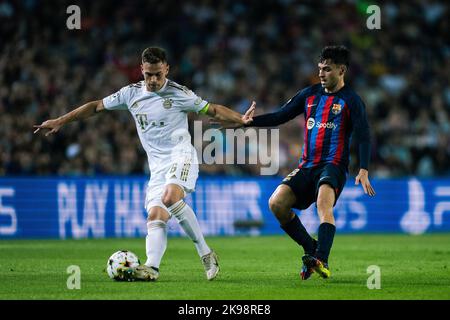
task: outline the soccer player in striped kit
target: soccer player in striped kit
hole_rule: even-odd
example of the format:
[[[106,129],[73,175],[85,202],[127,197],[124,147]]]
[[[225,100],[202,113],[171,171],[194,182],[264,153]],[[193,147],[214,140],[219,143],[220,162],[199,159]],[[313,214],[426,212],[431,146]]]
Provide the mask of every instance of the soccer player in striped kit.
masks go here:
[[[365,193],[372,197],[375,193],[368,178],[368,167],[370,155],[370,136],[364,102],[343,80],[349,65],[350,53],[344,46],[328,46],[323,49],[318,63],[320,83],[301,90],[279,110],[273,113],[253,117],[253,121],[245,126],[267,127],[277,126],[286,122],[303,113],[305,118],[304,141],[302,155],[298,167],[286,177],[271,196],[269,202],[270,209],[281,224],[281,228],[304,249],[305,254],[302,258],[303,264],[300,277],[304,280],[309,278],[314,271],[324,278],[328,278],[330,274],[328,259],[336,230],[333,209],[345,184],[349,164],[350,142],[352,135],[359,142],[360,169],[354,184],[361,184]],[[311,237],[292,208],[305,209],[315,202],[320,220],[317,241]]]

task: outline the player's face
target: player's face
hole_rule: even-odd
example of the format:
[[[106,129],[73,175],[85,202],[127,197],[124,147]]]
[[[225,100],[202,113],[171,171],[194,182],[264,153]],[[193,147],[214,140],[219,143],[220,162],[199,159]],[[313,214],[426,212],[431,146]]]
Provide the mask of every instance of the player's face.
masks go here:
[[[152,91],[158,91],[164,85],[169,69],[168,63],[162,63],[162,62],[151,64],[146,62],[141,65],[141,69],[143,74],[147,89],[147,90]]]
[[[332,63],[328,60],[324,60],[326,61],[321,62],[318,64],[319,72],[319,76],[322,87],[326,88],[327,89],[332,89],[337,86],[337,85],[341,76],[342,78],[345,70],[343,66]]]

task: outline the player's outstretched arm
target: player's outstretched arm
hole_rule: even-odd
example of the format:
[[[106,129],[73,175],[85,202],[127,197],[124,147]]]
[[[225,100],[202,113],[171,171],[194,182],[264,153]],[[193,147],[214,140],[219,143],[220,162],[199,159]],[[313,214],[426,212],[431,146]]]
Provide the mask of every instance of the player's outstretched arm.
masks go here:
[[[368,177],[368,170],[361,168],[355,180],[355,185],[359,185],[360,182],[364,190],[365,194],[368,194],[369,196],[373,196],[376,194],[375,191],[371,185],[371,184]]]
[[[57,133],[61,127],[70,122],[83,119],[90,117],[99,112],[105,110],[102,100],[95,100],[97,101],[92,101],[85,104],[55,119],[50,119],[43,122],[42,124],[32,126],[37,129],[33,132],[36,133],[41,129],[46,129],[50,130],[44,135],[47,136],[54,133]]]
[[[223,128],[234,128],[243,126],[252,122],[253,120],[253,115],[256,107],[256,103],[257,102],[253,101],[249,108],[244,115],[234,111],[224,106],[216,104],[209,104],[206,114],[214,118],[214,121],[221,124]]]

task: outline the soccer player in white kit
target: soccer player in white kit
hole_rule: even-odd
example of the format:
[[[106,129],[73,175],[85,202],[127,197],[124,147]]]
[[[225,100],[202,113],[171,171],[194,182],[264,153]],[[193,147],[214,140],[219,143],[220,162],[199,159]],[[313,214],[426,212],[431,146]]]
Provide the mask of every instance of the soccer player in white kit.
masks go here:
[[[169,66],[165,51],[157,47],[148,47],[142,54],[142,63],[141,67],[144,80],[124,87],[117,92],[101,100],[89,102],[58,118],[45,121],[40,125],[35,125],[35,133],[42,129],[49,129],[45,136],[58,132],[61,127],[69,122],[86,118],[104,110],[128,110],[133,116],[141,143],[147,154],[151,176],[148,184],[145,202],[145,208],[148,214],[146,244],[147,261],[142,266],[122,270],[122,278],[152,281],[159,277],[159,266],[167,246],[167,222],[171,217],[175,217],[184,231],[194,243],[205,269],[207,279],[212,280],[217,276],[219,269],[217,255],[206,243],[194,212],[183,200],[186,194],[194,191],[198,173],[198,162],[196,152],[192,145],[188,129],[187,112],[194,112],[209,115],[217,120],[244,124],[251,123],[255,107],[254,101],[244,116],[226,107],[205,101],[190,90],[166,78],[169,71]]]

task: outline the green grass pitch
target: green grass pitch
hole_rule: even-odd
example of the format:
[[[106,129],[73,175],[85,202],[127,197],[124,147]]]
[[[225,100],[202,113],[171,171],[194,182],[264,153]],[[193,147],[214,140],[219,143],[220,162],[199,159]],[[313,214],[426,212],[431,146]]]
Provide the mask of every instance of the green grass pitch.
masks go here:
[[[315,275],[305,282],[299,279],[301,250],[286,236],[240,237],[212,237],[207,239],[209,245],[217,251],[220,260],[221,272],[216,280],[209,282],[205,278],[202,266],[192,243],[188,238],[169,238],[167,250],[162,262],[160,279],[156,282],[116,282],[110,279],[104,271],[108,257],[116,250],[127,249],[133,251],[145,262],[145,239],[55,240],[0,240],[0,299],[139,299],[162,300],[182,299],[195,300],[260,299],[277,300],[334,299],[450,299],[450,234],[435,234],[418,236],[396,235],[336,235],[330,259],[331,278],[324,280]],[[69,275],[66,268],[71,265],[78,265],[81,270],[81,289],[69,290],[66,285]],[[369,290],[367,286],[367,268],[371,265],[378,265],[381,271],[381,288]]]

